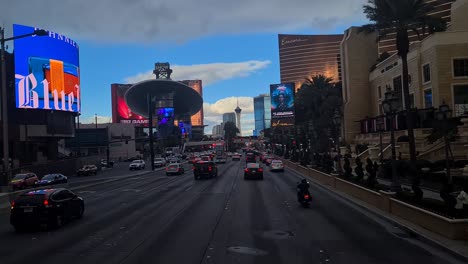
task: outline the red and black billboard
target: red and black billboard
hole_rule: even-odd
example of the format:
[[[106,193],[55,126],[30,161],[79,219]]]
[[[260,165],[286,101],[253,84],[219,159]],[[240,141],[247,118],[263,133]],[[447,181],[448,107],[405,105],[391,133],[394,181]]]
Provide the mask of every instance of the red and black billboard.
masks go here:
[[[130,84],[111,84],[112,113],[112,117],[113,123],[121,123],[134,124],[137,126],[148,126],[148,119],[137,114],[132,112],[128,106],[125,101],[125,94],[132,85]]]

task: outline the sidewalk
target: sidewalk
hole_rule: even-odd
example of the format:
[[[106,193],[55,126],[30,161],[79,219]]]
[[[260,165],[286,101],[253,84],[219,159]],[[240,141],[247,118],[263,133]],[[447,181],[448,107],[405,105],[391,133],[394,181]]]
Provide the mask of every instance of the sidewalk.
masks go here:
[[[436,200],[443,201],[438,191],[430,189],[423,187],[420,188],[424,191],[423,192],[424,198],[428,198]],[[391,185],[391,181],[383,179],[377,179],[380,184],[390,187]],[[406,189],[410,191],[412,190],[410,185],[401,183],[401,185],[403,189]]]
[[[468,263],[468,241],[462,240],[455,240],[447,238],[406,220],[375,207],[348,194],[338,190],[334,189],[329,186],[323,184],[317,180],[311,177],[306,177],[320,187],[357,206],[370,214],[387,222],[401,229],[406,231],[409,235],[417,240],[436,247],[448,253],[456,258]],[[424,196],[441,200],[438,193],[433,190],[424,189]],[[305,176],[298,171],[290,167],[288,168],[300,175]],[[383,180],[382,184],[390,184],[390,181]],[[412,189],[407,185],[405,184],[401,187]],[[289,165],[286,162],[285,165]]]

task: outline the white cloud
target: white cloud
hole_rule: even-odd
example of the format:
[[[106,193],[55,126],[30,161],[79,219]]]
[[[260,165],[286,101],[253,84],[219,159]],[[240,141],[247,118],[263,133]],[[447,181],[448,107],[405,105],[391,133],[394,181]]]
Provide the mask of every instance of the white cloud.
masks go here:
[[[249,61],[230,63],[212,63],[206,64],[184,65],[172,65],[173,73],[170,77],[174,80],[191,80],[198,79],[203,81],[203,85],[207,86],[213,83],[238,77],[246,77],[255,72],[268,66],[272,62],[267,60],[264,61],[253,60]],[[141,73],[125,78],[125,82],[130,83],[135,83],[154,78],[153,70],[148,70],[147,72]]]
[[[368,0],[292,0],[288,1],[280,0],[249,0],[227,1],[200,0],[196,1],[178,0],[167,1],[155,0],[101,0],[97,1],[87,0],[54,0],[42,1],[20,0],[5,1],[0,10],[0,23],[5,25],[16,23],[41,27],[67,35],[72,38],[89,39],[105,42],[132,42],[136,43],[167,42],[179,42],[217,34],[227,34],[269,32],[285,32],[295,30],[308,29],[322,31],[326,31],[341,25],[347,25],[358,20],[364,20],[362,5]]]

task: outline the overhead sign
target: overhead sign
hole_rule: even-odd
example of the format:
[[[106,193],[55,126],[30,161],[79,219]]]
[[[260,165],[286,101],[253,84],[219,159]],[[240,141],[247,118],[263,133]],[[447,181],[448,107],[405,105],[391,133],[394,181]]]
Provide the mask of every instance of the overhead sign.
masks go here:
[[[49,31],[49,34],[45,36],[33,36],[15,39],[14,43],[15,63],[15,84],[16,108],[35,109],[42,109],[75,112],[80,112],[81,97],[80,84],[79,49],[77,43],[65,36],[54,32]],[[34,32],[37,28],[15,24],[13,27],[14,37],[30,34]]]

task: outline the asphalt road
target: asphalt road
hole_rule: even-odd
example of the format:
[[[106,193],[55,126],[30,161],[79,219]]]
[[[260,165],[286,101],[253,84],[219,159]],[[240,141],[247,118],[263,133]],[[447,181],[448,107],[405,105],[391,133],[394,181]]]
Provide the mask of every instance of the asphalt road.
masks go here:
[[[456,263],[448,256],[410,237],[403,231],[383,223],[338,197],[317,186],[312,185],[313,202],[310,209],[301,208],[296,202],[295,185],[300,176],[288,171],[277,173],[266,172],[264,181],[243,181],[243,162],[229,160],[227,164],[219,165],[219,178],[195,181],[188,165],[185,175],[166,177],[162,171],[144,175],[123,177],[115,181],[78,189],[77,193],[85,199],[86,209],[83,219],[74,221],[57,230],[40,230],[17,234],[9,224],[9,210],[0,210],[0,264],[29,262],[54,264],[73,263],[177,263],[223,263],[371,263]]]

